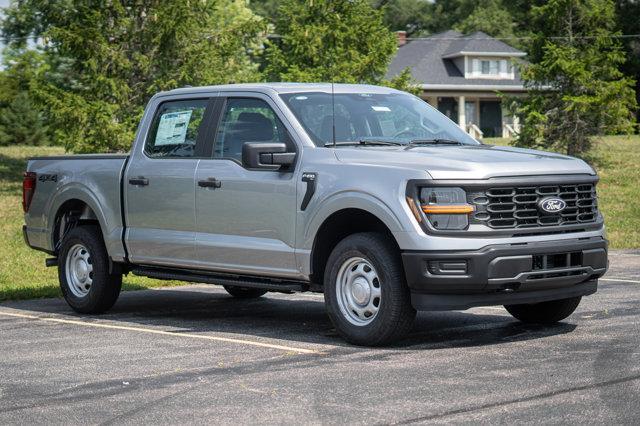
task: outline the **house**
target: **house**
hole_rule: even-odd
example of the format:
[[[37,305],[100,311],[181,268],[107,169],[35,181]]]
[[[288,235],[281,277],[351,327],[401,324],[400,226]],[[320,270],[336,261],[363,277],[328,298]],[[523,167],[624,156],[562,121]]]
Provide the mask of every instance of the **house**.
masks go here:
[[[424,38],[406,39],[406,32],[398,32],[399,49],[388,70],[387,78],[399,75],[406,67],[410,70],[414,80],[420,84],[422,89],[421,97],[430,104],[445,114],[463,129],[476,138],[489,137],[508,137],[519,131],[519,124],[516,117],[509,116],[499,94],[512,95],[523,95],[526,91],[516,65],[527,54],[482,32],[476,32],[469,35],[464,35],[456,31],[451,30]]]

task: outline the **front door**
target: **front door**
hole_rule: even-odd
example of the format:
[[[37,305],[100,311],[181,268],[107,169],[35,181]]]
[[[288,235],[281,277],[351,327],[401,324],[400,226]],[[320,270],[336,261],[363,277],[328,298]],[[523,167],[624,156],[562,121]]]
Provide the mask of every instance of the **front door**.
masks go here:
[[[458,103],[456,99],[449,97],[438,98],[438,110],[445,115],[454,122],[458,124]]]
[[[202,147],[206,141],[204,119],[212,108],[210,99],[170,100],[159,105],[152,122],[143,149],[132,154],[125,176],[125,189],[127,228],[126,241],[130,259],[133,263],[178,266],[189,266],[196,263],[195,242],[195,182],[194,178]]]
[[[480,101],[480,127],[484,137],[502,137],[502,114],[500,101]]]
[[[197,256],[203,268],[213,270],[267,276],[298,276],[294,248],[296,211],[296,187],[293,166],[286,170],[249,170],[242,166],[242,145],[247,142],[286,143],[293,151],[295,147],[287,130],[275,112],[276,108],[268,97],[259,95],[253,98],[238,93],[238,97],[227,97],[221,109],[212,158],[200,162],[196,175],[198,186],[196,190],[196,213],[197,231],[196,238]],[[216,185],[207,184],[215,179]]]

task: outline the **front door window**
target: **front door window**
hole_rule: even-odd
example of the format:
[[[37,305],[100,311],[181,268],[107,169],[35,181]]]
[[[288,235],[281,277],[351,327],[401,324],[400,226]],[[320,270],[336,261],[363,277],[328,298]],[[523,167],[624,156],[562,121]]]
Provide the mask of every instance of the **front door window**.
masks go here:
[[[245,142],[264,143],[287,143],[287,134],[284,126],[267,103],[261,99],[249,98],[229,98],[216,136],[214,158],[227,158],[242,161],[242,147]]]

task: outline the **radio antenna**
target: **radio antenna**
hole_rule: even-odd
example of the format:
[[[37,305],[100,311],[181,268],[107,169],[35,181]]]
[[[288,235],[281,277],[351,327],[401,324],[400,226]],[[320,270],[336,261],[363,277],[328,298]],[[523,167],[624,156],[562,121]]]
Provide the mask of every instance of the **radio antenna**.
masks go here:
[[[335,99],[334,83],[332,79],[331,86],[331,94],[332,116],[332,133],[333,143],[334,149],[336,146],[336,137],[335,116]]]

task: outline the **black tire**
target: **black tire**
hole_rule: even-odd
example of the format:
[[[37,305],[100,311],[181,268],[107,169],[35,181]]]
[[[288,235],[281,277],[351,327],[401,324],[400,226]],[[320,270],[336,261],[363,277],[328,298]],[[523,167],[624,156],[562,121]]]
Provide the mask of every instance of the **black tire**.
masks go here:
[[[243,299],[249,299],[258,298],[262,296],[267,293],[267,290],[260,289],[254,288],[243,287],[233,286],[223,286],[226,291],[232,296],[236,298]]]
[[[576,309],[581,301],[581,297],[570,298],[532,304],[506,305],[504,307],[513,317],[525,323],[538,324],[552,324],[560,321],[571,315]]]
[[[122,274],[117,273],[109,274],[109,260],[105,245],[99,228],[95,226],[78,226],[70,231],[68,235],[64,238],[58,258],[58,272],[61,289],[65,299],[72,309],[79,313],[90,314],[96,314],[105,312],[113,306],[119,295],[122,283]],[[88,292],[84,295],[78,295],[78,290],[72,290],[67,279],[67,259],[70,254],[70,250],[79,245],[83,246],[88,253],[88,262],[91,266],[92,270],[89,275],[92,279]]]
[[[353,344],[367,346],[378,346],[388,344],[405,336],[412,327],[416,312],[412,305],[399,253],[393,242],[382,234],[373,232],[351,234],[336,245],[328,259],[324,276],[324,294],[326,310],[331,321],[340,335],[347,341]],[[340,269],[353,258],[362,258],[372,265],[379,278],[377,282],[381,292],[377,313],[369,323],[362,325],[352,323],[341,309],[336,287]]]

